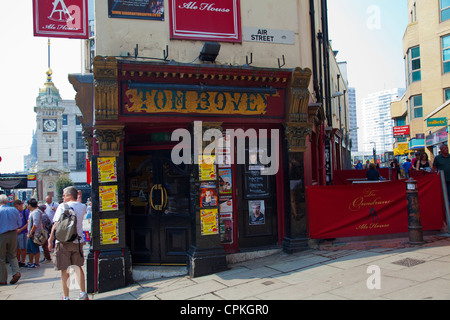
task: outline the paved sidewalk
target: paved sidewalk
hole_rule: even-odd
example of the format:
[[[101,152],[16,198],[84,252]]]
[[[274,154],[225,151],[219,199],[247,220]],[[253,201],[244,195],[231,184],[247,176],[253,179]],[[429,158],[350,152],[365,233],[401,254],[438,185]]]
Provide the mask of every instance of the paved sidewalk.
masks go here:
[[[184,276],[146,281],[141,281],[125,288],[104,293],[88,295],[91,300],[315,300],[319,299],[334,300],[366,300],[377,299],[400,300],[432,299],[433,300],[450,299],[450,238],[433,235],[424,237],[425,244],[418,246],[410,246],[406,237],[394,239],[344,242],[340,240],[321,243],[317,248],[289,255],[281,252],[267,257],[234,264],[227,271],[198,278],[191,278]],[[34,299],[53,300],[61,300],[61,286],[58,273],[51,264],[41,264],[41,268],[29,270],[22,268],[22,277],[16,285],[0,286],[0,300]],[[72,280],[71,299],[76,299],[79,292]]]

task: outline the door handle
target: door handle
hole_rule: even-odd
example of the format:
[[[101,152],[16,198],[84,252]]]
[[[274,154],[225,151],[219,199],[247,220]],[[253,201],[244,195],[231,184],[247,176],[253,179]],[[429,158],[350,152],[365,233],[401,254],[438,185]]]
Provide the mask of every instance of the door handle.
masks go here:
[[[158,186],[156,185],[154,185],[151,189],[149,197],[150,197],[150,202],[151,206],[154,210],[158,210],[157,209],[153,203],[153,193],[154,189]]]
[[[166,188],[162,187],[162,209],[163,209],[167,206],[168,198],[167,192]]]

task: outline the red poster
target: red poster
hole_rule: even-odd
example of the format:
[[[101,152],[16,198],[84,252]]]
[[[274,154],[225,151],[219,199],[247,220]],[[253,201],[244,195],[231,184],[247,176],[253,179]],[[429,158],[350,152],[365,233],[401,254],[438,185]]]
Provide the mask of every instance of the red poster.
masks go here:
[[[85,39],[89,39],[88,16],[88,0],[33,0],[33,20],[34,36]]]
[[[240,6],[240,0],[206,0],[198,1],[176,0],[169,0],[171,38],[178,39],[186,39],[212,41],[233,42],[242,42]]]
[[[310,234],[311,239],[319,239],[364,236],[403,233],[408,231],[408,219],[405,180],[399,181],[341,186],[307,187],[307,193],[308,211]],[[442,190],[439,174],[417,177],[421,220],[423,230],[440,230],[443,226],[445,220]]]

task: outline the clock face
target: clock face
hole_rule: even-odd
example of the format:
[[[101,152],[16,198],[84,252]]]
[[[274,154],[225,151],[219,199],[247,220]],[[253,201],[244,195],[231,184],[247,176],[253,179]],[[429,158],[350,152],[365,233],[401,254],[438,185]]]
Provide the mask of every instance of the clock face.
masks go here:
[[[56,120],[50,119],[46,119],[48,120],[44,120],[43,123],[44,132],[56,132],[57,126]]]

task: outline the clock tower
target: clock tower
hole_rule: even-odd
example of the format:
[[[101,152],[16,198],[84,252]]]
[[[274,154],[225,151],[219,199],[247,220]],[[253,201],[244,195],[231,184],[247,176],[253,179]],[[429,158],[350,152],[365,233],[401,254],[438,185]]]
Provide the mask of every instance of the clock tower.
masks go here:
[[[49,68],[47,72],[47,79],[43,87],[39,91],[34,110],[36,114],[37,160],[36,166],[38,185],[38,200],[45,200],[46,195],[51,195],[56,201],[56,181],[62,176],[69,176],[69,171],[63,167],[63,138],[62,129],[63,115],[65,108],[61,97],[58,90],[52,81],[52,70]]]

